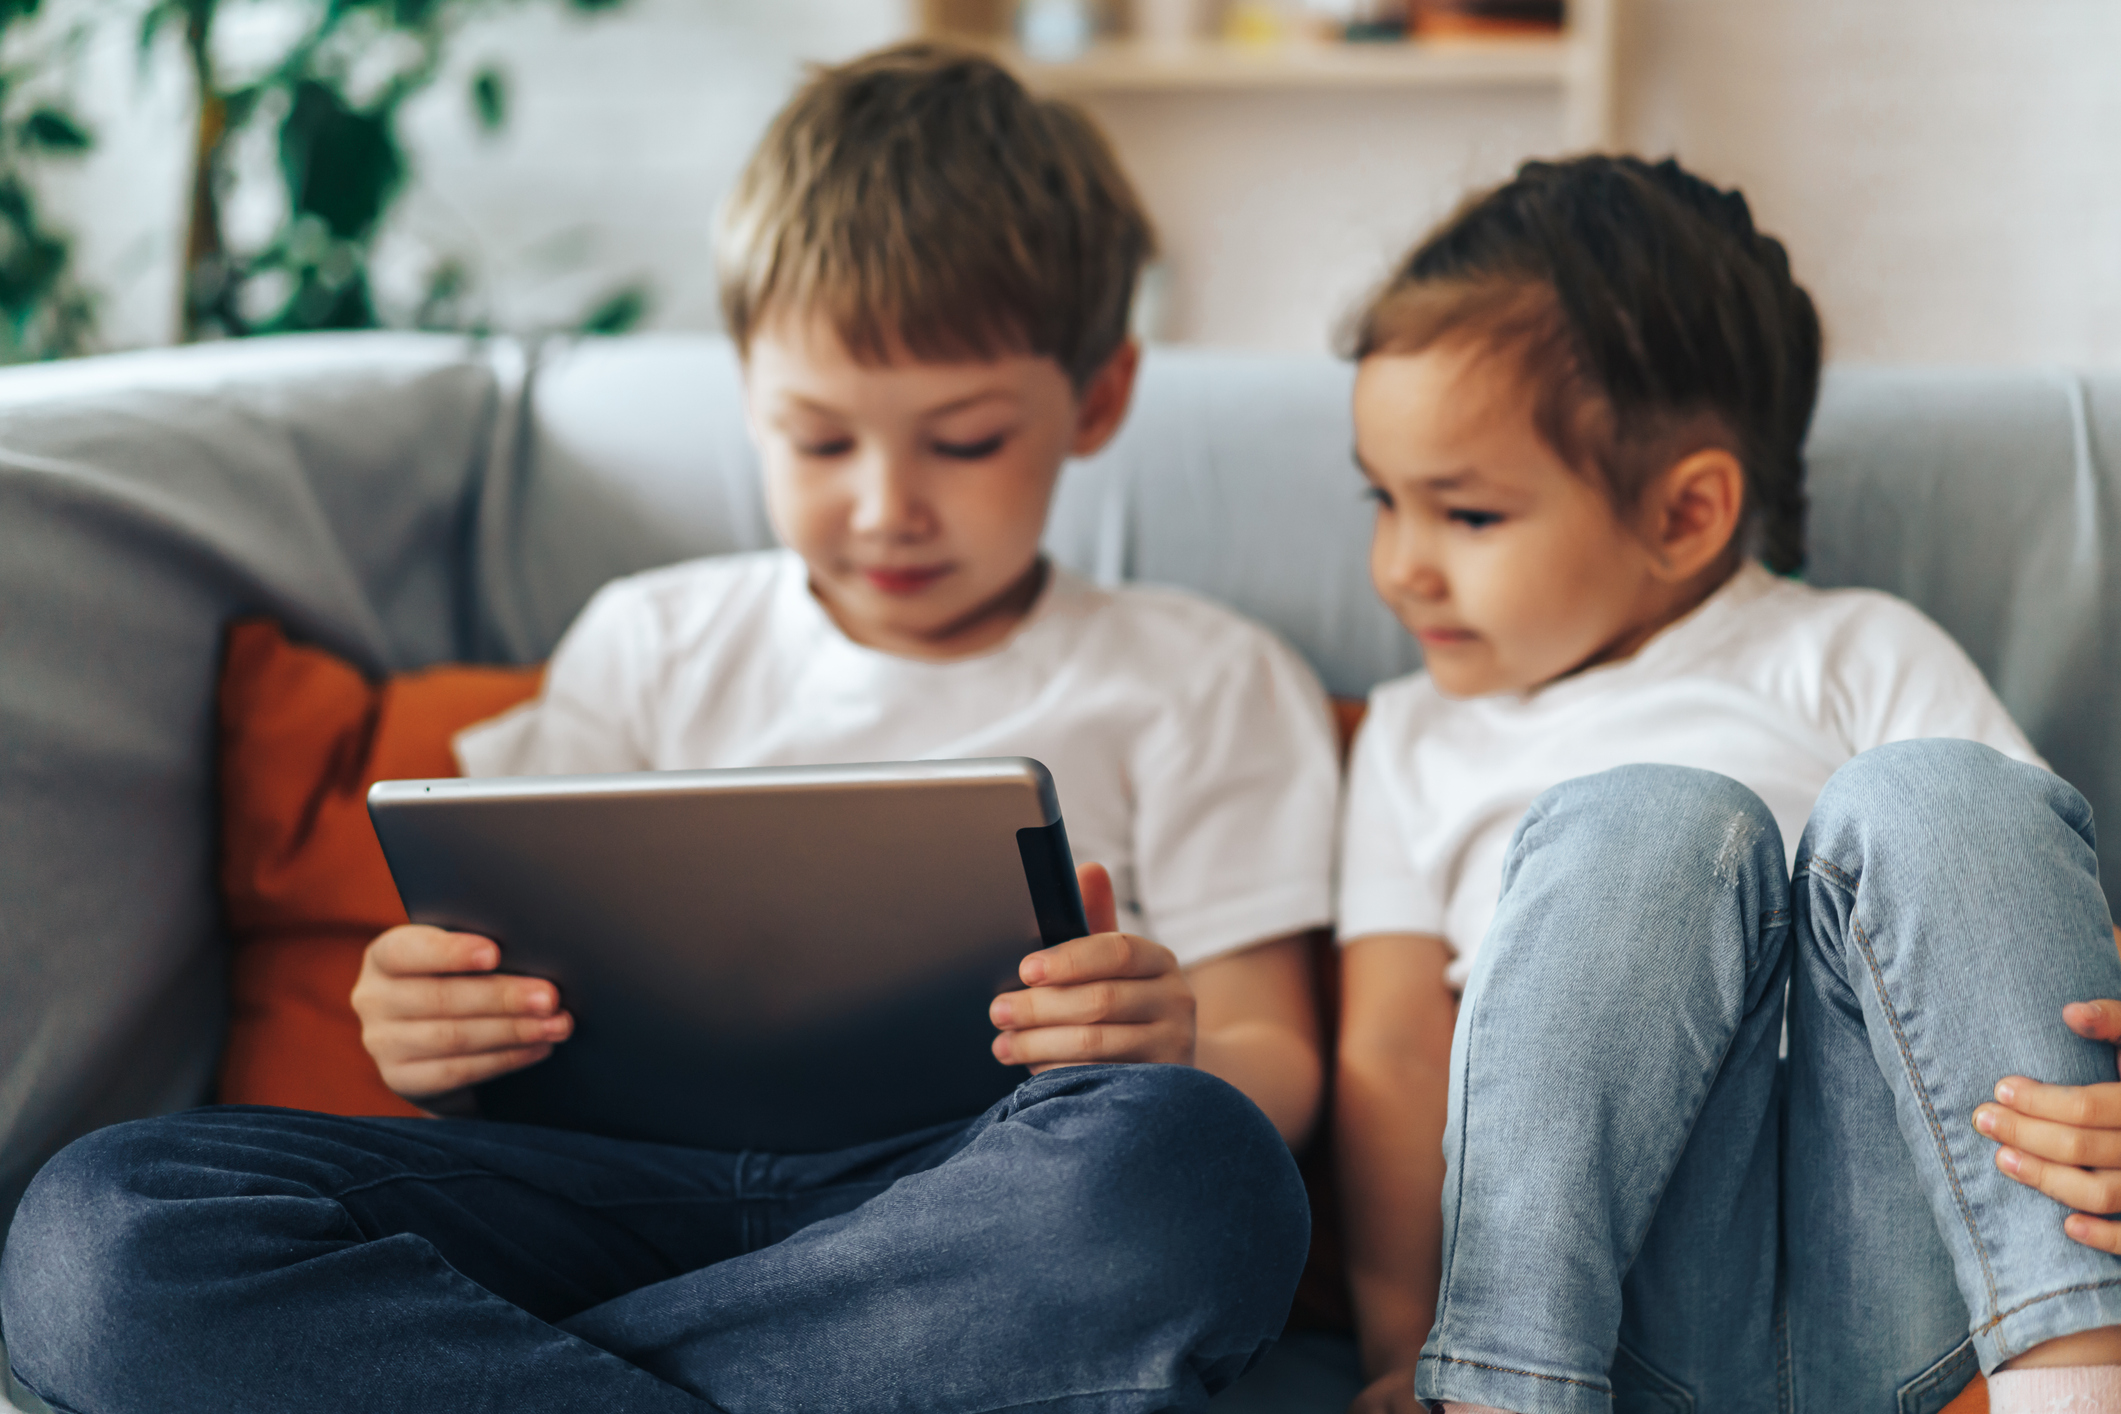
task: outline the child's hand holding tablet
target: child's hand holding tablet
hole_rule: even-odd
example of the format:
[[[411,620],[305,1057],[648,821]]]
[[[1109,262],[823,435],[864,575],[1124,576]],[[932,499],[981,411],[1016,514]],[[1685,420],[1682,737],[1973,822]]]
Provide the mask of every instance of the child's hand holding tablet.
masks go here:
[[[488,938],[410,923],[380,934],[367,948],[352,1000],[363,1027],[363,1041],[387,1085],[398,1094],[430,1108],[448,1109],[466,1088],[541,1060],[573,1031],[573,1017],[561,1007],[554,983],[538,978],[497,973],[501,949]]]
[[[492,939],[410,923],[379,935],[369,946],[353,997],[366,1046],[391,1090],[431,1109],[459,1108],[469,1087],[538,1062],[572,1034],[574,1022],[551,981],[497,972],[501,951]],[[1156,943],[1116,931],[1116,909],[1108,871],[1095,863],[1078,866],[1078,877],[1092,934],[1026,955],[1018,971],[1026,989],[997,996],[988,1014],[1000,1033],[992,1046],[997,1061],[1039,1072],[1060,1065],[1126,1061],[1191,1064],[1194,1047],[1194,997],[1171,951]]]
[[[1061,1065],[1106,1062],[1193,1063],[1195,1045],[1195,997],[1172,952],[1158,943],[1117,931],[1115,898],[1109,874],[1101,864],[1079,865],[1078,878],[1090,934],[1028,955],[1018,970],[1026,989],[997,996],[988,1014],[999,1031],[992,1050],[1003,1063],[1028,1065],[1034,1074]]]

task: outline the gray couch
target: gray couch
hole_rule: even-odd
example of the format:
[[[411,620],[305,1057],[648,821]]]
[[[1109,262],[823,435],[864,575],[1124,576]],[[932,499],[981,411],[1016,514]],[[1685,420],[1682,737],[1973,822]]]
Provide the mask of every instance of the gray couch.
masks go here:
[[[213,886],[212,698],[223,624],[261,611],[377,673],[444,660],[538,660],[594,587],[610,577],[675,559],[769,544],[729,346],[712,338],[643,336],[545,348],[380,334],[293,338],[111,357],[0,372],[0,1224],[43,1159],[86,1129],[200,1101],[215,1061],[222,1015],[223,939]],[[1812,445],[1812,579],[1886,588],[1918,603],[1964,643],[2038,746],[2103,812],[2121,808],[2121,375],[1842,368],[1829,375]],[[1374,600],[1366,580],[1367,510],[1349,459],[1348,368],[1325,359],[1155,349],[1147,359],[1135,412],[1111,449],[1065,476],[1050,534],[1058,558],[1097,577],[1186,584],[1266,621],[1305,653],[1335,693],[1354,695],[1417,664],[1412,644]],[[2101,849],[2109,874],[2121,865],[2121,829]]]

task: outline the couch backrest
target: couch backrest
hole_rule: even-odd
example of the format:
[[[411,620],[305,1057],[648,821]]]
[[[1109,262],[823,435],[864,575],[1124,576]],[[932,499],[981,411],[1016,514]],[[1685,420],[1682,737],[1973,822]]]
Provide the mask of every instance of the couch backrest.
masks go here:
[[[468,469],[481,460],[495,400],[493,367],[458,340],[377,338],[286,341],[99,359],[0,373],[0,1222],[42,1160],[71,1137],[104,1123],[199,1102],[218,1054],[225,966],[214,884],[213,699],[223,625],[236,614],[264,609],[373,670],[453,655],[471,603],[459,548],[469,532]]]
[[[455,657],[523,661],[543,657],[591,590],[610,577],[682,557],[770,544],[729,345],[711,337],[643,336],[524,350],[436,336],[345,335],[213,346],[0,372],[0,1218],[47,1154],[92,1126],[201,1097],[219,1041],[221,937],[213,895],[212,697],[222,625],[240,613],[265,612],[376,672]],[[1838,369],[1829,374],[1813,442],[1813,578],[1905,594],[1965,643],[2045,754],[2105,812],[2121,811],[2121,545],[2121,376]],[[1112,447],[1064,477],[1048,539],[1059,559],[1095,577],[1179,583],[1227,601],[1280,630],[1342,695],[1415,667],[1415,648],[1369,593],[1364,560],[1369,517],[1349,457],[1348,368],[1327,359],[1157,349],[1147,358],[1134,412]],[[2120,828],[2101,852],[2109,870],[2121,868]]]

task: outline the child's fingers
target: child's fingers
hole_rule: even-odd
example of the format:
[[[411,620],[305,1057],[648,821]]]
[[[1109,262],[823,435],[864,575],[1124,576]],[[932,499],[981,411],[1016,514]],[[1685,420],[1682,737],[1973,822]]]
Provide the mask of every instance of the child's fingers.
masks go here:
[[[356,985],[353,1001],[356,1011],[364,1017],[379,1020],[493,1016],[553,1016],[560,1010],[556,986],[543,979],[513,975],[457,976],[396,976],[366,973]]]
[[[2064,1022],[2076,1033],[2089,1039],[2112,1042],[2121,1040],[2121,1002],[2109,998],[2069,1004],[2063,1011]]]
[[[2064,1223],[2065,1234],[2075,1241],[2098,1250],[2121,1255],[2121,1224],[2110,1220],[2090,1217],[2083,1214],[2072,1214]]]
[[[1026,986],[1064,986],[1105,978],[1144,978],[1177,971],[1176,957],[1161,945],[1121,932],[1096,933],[1027,955],[1020,965],[1019,976]]]
[[[383,1079],[395,1093],[414,1101],[445,1094],[517,1070],[541,1060],[551,1053],[550,1043],[476,1055],[412,1062],[384,1068]]]
[[[473,934],[451,932],[424,925],[405,925],[388,930],[370,942],[364,958],[364,968],[372,968],[390,977],[490,971],[499,965],[499,947],[490,940]]]
[[[2121,1082],[2076,1086],[2053,1085],[2018,1077],[2008,1077],[1996,1085],[1995,1096],[1999,1104],[2022,1115],[2077,1126],[2092,1128],[2121,1129]]]
[[[2046,1161],[2005,1146],[1997,1151],[1996,1162],[1999,1169],[2018,1181],[2079,1212],[2102,1215],[2121,1212],[2121,1170],[2088,1170]]]
[[[1005,1064],[1029,1065],[1035,1071],[1059,1065],[1119,1062],[1158,1062],[1180,1064],[1190,1062],[1190,1031],[1168,1022],[1045,1027],[1002,1032],[995,1040],[992,1053]]]
[[[382,1063],[399,1064],[494,1053],[560,1041],[571,1033],[572,1018],[563,1013],[554,1017],[485,1017],[403,1021],[373,1028],[371,1052]]]
[[[990,1021],[1000,1029],[1115,1022],[1121,1023],[1148,1022],[1192,1011],[1192,994],[1175,973],[1151,979],[1107,979],[1071,986],[1047,986],[1002,994],[990,1005]]]
[[[2085,1127],[2025,1117],[1999,1105],[1989,1104],[1977,1108],[1974,1118],[1976,1128],[1990,1138],[2041,1159],[2082,1168],[2121,1168],[2121,1130]]]

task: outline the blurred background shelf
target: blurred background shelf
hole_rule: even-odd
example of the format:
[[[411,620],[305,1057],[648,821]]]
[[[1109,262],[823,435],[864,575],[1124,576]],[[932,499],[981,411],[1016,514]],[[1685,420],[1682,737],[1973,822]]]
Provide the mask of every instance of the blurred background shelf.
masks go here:
[[[1266,45],[1211,39],[1172,43],[1120,38],[1100,41],[1081,59],[1056,63],[1033,61],[1012,45],[997,46],[997,53],[1037,86],[1052,92],[1077,94],[1201,90],[1448,87],[1490,84],[1525,85],[1562,83],[1570,74],[1573,47],[1566,37],[1497,37],[1352,43],[1294,39]]]
[[[1300,51],[1324,13],[1369,13],[1387,0],[1093,0],[1103,43],[1150,37],[1143,18],[1190,13],[1193,36],[1231,36],[1233,16],[1281,14],[1281,49],[1239,54],[1180,41],[1184,62],[1152,67],[1143,53],[1092,47],[1079,64],[1042,69],[1003,49],[1041,89],[1070,96],[1100,123],[1150,209],[1165,257],[1145,331],[1172,343],[1318,352],[1421,231],[1528,159],[1595,147],[1674,155],[1721,183],[1738,185],[1805,275],[1841,360],[2025,366],[2121,364],[2121,86],[2121,3],[2084,0],[2015,7],[2001,26],[1995,0],[1622,0],[1576,0],[1529,45],[1437,35],[1439,14],[1509,12],[1514,0],[1418,0],[1417,40]],[[358,265],[382,323],[523,333],[625,322],[676,331],[719,327],[719,294],[704,236],[756,138],[812,63],[924,34],[1008,46],[1031,0],[453,0],[394,7],[395,24],[446,37],[443,65],[396,110],[396,165],[376,164],[364,143],[333,143],[370,192],[398,183]],[[96,299],[86,348],[148,347],[180,337],[200,114],[185,24],[165,24],[144,52],[135,0],[44,0],[33,14],[0,0],[9,131],[43,131],[38,146],[0,144],[33,171],[37,216],[71,241],[69,270]],[[223,237],[238,256],[256,261],[294,222],[291,192],[310,183],[278,159],[288,105],[264,103],[231,139]],[[291,47],[334,9],[306,0],[188,0],[179,10],[219,11],[231,94],[287,67]],[[399,27],[350,35],[363,77],[337,79],[325,117],[376,134],[374,65],[406,64]],[[266,267],[243,287],[279,299],[287,271]],[[70,107],[90,147],[38,114]],[[350,185],[321,181],[316,189],[343,211]],[[339,74],[345,54],[310,61]]]
[[[1033,57],[1015,43],[1007,0],[923,0],[918,25],[928,35],[976,44],[1015,68],[1030,84],[1044,91],[1092,100],[1149,97],[1455,92],[1489,89],[1545,90],[1559,97],[1564,150],[1608,149],[1616,142],[1617,7],[1622,0],[1568,0],[1560,29],[1510,33],[1423,33],[1413,38],[1348,41],[1323,38],[1293,22],[1268,38],[1235,38],[1212,31],[1187,38],[1145,37],[1125,25],[1106,26],[1078,57],[1056,61]]]

